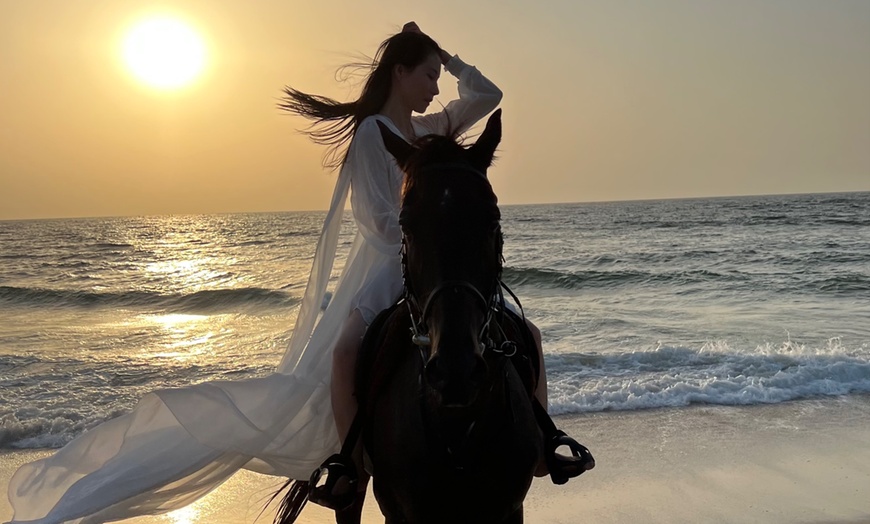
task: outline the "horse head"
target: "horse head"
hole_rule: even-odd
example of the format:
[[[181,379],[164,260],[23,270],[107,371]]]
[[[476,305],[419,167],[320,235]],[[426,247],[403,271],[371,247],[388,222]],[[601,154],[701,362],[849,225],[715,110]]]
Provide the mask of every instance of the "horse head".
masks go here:
[[[402,195],[400,222],[404,238],[403,263],[407,300],[411,309],[416,344],[424,346],[425,362],[424,381],[428,399],[438,410],[462,412],[475,405],[487,380],[488,368],[483,353],[498,291],[502,265],[500,214],[496,198],[486,174],[501,136],[500,109],[489,118],[485,129],[476,143],[468,147],[459,144],[454,136],[428,135],[410,145],[379,122],[386,147],[406,174]]]

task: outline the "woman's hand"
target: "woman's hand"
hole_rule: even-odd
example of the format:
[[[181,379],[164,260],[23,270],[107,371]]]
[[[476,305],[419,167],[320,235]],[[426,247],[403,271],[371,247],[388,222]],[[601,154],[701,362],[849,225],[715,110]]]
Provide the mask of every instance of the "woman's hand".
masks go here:
[[[414,32],[423,34],[419,27],[414,21],[411,21],[403,25],[402,32]]]
[[[403,25],[402,32],[413,32],[421,34],[424,34],[419,27],[413,20]],[[439,57],[442,63],[442,64],[446,65],[448,61],[453,57],[443,49],[439,49]]]

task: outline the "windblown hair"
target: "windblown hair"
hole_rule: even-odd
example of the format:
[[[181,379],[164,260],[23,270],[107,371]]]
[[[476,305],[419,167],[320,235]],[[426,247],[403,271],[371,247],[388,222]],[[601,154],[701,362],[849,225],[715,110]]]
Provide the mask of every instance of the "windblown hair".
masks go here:
[[[364,66],[370,70],[359,98],[351,102],[340,102],[324,96],[305,93],[285,85],[284,95],[278,105],[279,109],[314,121],[305,132],[316,143],[329,146],[322,162],[324,166],[333,169],[340,167],[345,160],[349,143],[361,122],[367,117],[377,113],[389,98],[393,69],[397,64],[411,69],[421,64],[433,53],[440,53],[440,48],[434,40],[425,34],[414,32],[401,32],[384,41],[379,47],[371,64],[350,64],[350,66]]]

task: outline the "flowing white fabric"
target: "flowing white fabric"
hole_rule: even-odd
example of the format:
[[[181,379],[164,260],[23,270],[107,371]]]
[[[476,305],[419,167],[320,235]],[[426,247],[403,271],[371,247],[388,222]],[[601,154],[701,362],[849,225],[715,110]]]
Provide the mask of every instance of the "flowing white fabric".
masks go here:
[[[399,209],[402,174],[385,148],[376,123],[378,119],[403,136],[388,118],[376,114],[361,123],[351,143],[347,159],[341,169],[317,248],[311,273],[289,346],[275,373],[265,377],[239,381],[214,381],[181,388],[162,390],[146,395],[130,413],[106,422],[86,432],[48,458],[23,465],[11,478],[7,495],[15,512],[11,524],[93,524],[179,509],[213,490],[240,468],[304,480],[326,458],[340,448],[330,402],[331,354],[344,319],[357,307],[367,321],[398,298],[401,289]],[[441,113],[414,117],[412,123],[417,135],[446,132],[448,121],[454,129],[465,130],[495,108],[501,100],[501,91],[470,65],[453,56],[445,68],[458,79],[459,99],[450,102]],[[346,197],[352,186],[352,209],[359,230],[329,304],[318,319],[332,269]]]

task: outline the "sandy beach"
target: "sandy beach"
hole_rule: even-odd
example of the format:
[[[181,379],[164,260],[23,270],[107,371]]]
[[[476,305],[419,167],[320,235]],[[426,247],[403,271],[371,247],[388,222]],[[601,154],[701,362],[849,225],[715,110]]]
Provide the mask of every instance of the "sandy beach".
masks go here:
[[[779,523],[870,522],[870,396],[800,401],[767,406],[739,407],[704,406],[629,412],[609,412],[558,418],[558,423],[592,450],[598,465],[596,469],[560,487],[545,479],[535,480],[526,502],[526,522],[533,524],[680,522]],[[271,522],[272,510],[259,513],[280,480],[242,471],[202,500],[182,510],[164,515],[129,520],[138,524],[185,524],[206,523],[243,524]],[[18,465],[45,455],[48,451],[23,451],[0,454],[0,476],[4,492],[9,478]],[[300,523],[331,523],[331,513],[311,504],[304,509]],[[371,495],[364,514],[364,523],[375,523],[384,521]],[[9,520],[12,511],[4,497],[0,505],[0,519]]]

